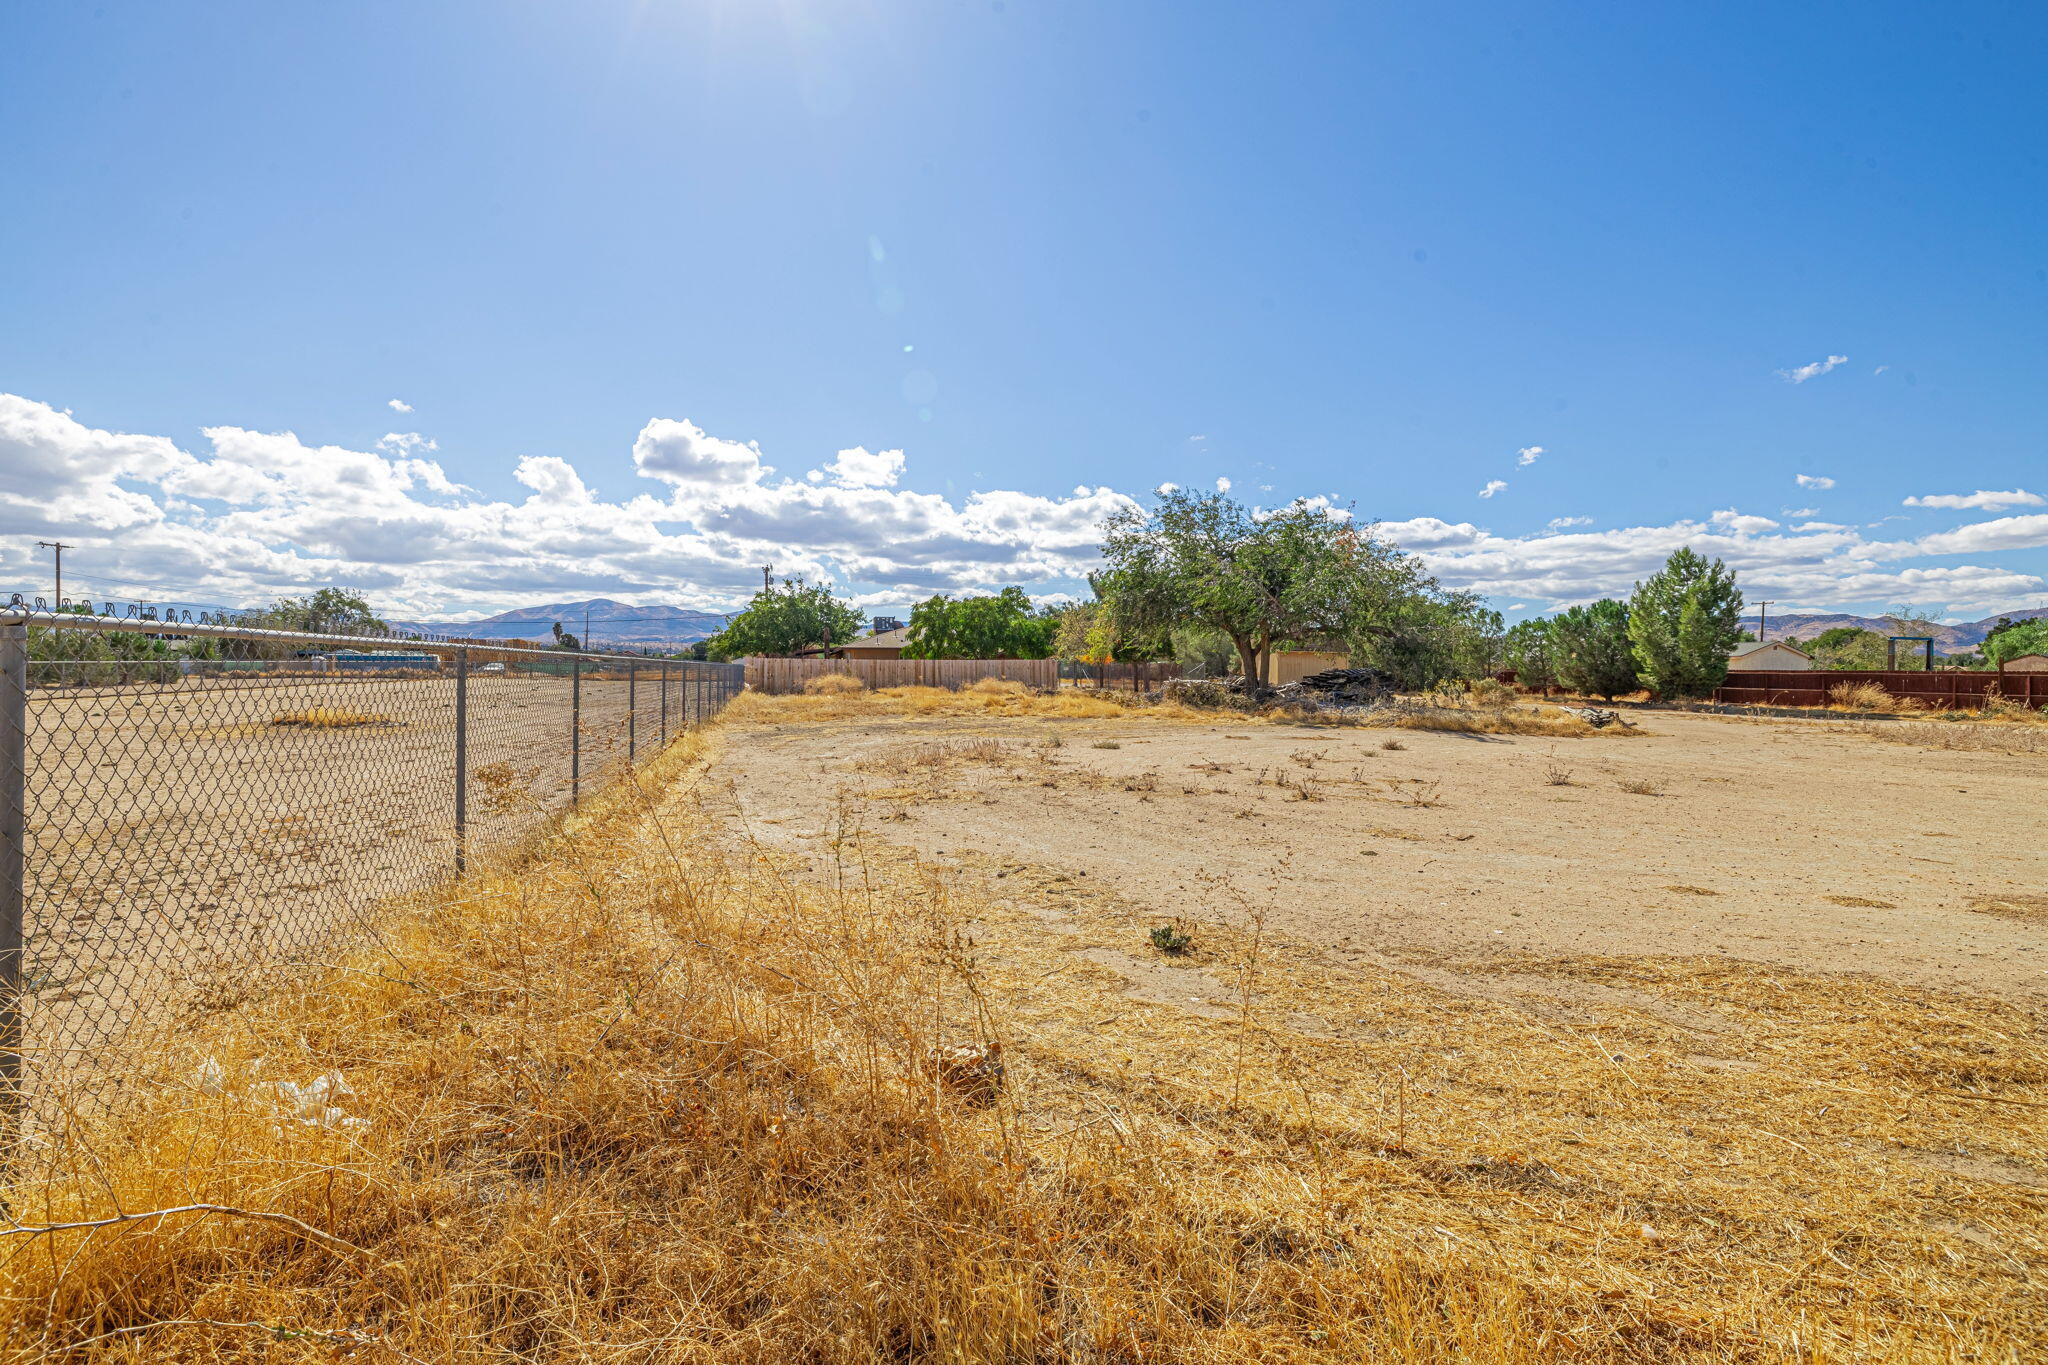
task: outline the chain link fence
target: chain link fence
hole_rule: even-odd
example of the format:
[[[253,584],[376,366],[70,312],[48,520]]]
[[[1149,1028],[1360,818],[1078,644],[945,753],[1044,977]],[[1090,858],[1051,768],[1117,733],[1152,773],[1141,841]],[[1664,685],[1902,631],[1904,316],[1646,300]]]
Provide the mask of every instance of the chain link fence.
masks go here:
[[[291,633],[221,624],[52,614],[0,608],[0,1086],[12,1094],[103,1073],[124,1029],[153,1012],[244,987],[252,967],[302,959],[360,931],[377,905],[430,886],[520,842],[568,806],[714,714],[743,687],[741,666],[466,642]]]

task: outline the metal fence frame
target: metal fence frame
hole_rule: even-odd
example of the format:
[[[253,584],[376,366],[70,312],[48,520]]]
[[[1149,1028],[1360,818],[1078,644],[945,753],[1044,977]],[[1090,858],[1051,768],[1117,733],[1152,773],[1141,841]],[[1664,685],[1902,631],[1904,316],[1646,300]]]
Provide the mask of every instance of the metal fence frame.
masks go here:
[[[572,810],[584,794],[583,689],[585,672],[626,675],[626,770],[642,756],[637,694],[643,673],[659,679],[658,732],[663,746],[671,738],[670,701],[680,688],[683,725],[713,715],[746,685],[741,665],[544,649],[521,643],[454,641],[360,634],[285,631],[244,627],[221,620],[158,620],[150,616],[81,615],[29,608],[18,602],[0,609],[0,1107],[17,1109],[25,1087],[26,1005],[24,970],[29,942],[39,923],[30,897],[30,774],[33,763],[29,702],[38,689],[31,686],[30,627],[60,632],[141,634],[171,641],[207,637],[286,649],[391,647],[437,656],[434,675],[446,677],[453,689],[454,733],[449,760],[454,802],[453,876],[465,875],[470,866],[470,696],[473,665],[502,661],[539,665],[528,676],[561,676],[565,665],[570,685],[569,736],[569,803]],[[340,677],[338,668],[319,668],[295,655],[284,655],[250,672],[193,664],[193,670],[233,688],[241,678],[314,681]],[[173,680],[164,672],[156,684],[183,686],[192,675],[185,660],[153,660],[142,666],[180,669]]]

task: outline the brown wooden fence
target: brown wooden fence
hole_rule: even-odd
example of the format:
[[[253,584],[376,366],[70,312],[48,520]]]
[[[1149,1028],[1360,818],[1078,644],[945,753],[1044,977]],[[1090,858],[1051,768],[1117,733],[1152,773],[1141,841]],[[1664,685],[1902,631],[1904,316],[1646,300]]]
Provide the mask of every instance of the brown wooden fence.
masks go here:
[[[1829,705],[1828,689],[1844,684],[1872,683],[1898,698],[1912,698],[1928,708],[1943,709],[1980,707],[1987,694],[2035,707],[2048,706],[2048,673],[1965,671],[1754,670],[1730,672],[1724,685],[1715,691],[1712,701],[1746,705],[1808,707]]]
[[[927,686],[955,689],[989,677],[1013,680],[1034,688],[1055,689],[1059,683],[1057,659],[830,659],[758,657],[744,659],[747,686],[764,693],[797,693],[811,679],[831,673],[850,674],[872,688],[903,686]]]

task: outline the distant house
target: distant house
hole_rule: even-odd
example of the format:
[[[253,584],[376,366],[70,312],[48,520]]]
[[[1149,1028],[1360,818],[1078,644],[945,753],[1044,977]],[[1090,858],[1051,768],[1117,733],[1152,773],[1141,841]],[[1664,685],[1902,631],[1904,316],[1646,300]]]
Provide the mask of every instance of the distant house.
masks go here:
[[[2030,653],[2007,659],[2000,667],[2000,672],[2048,672],[2048,656],[2040,653]]]
[[[906,625],[831,647],[813,646],[795,652],[798,657],[821,657],[855,659],[899,659],[908,643],[909,629]]]
[[[1813,656],[1798,648],[1780,641],[1763,643],[1754,642],[1742,645],[1730,653],[1728,666],[1731,671],[1781,670],[1811,670],[1817,666]]]

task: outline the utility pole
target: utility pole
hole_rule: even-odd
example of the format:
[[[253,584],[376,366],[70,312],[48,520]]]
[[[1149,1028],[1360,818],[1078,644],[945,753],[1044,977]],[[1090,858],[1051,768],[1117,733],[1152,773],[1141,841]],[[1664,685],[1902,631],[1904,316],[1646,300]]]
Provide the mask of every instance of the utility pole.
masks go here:
[[[1765,641],[1766,637],[1765,633],[1767,620],[1767,607],[1775,603],[1771,599],[1759,602],[1759,621],[1758,638],[1759,642]]]
[[[55,595],[53,599],[53,607],[61,609],[63,600],[62,587],[61,556],[64,551],[75,547],[66,543],[38,541],[38,547],[53,550],[55,574]]]
[[[584,620],[584,631],[578,642],[583,650],[587,652],[590,648],[590,603],[586,601]]]
[[[762,565],[763,581],[763,593],[772,592],[772,565]]]

